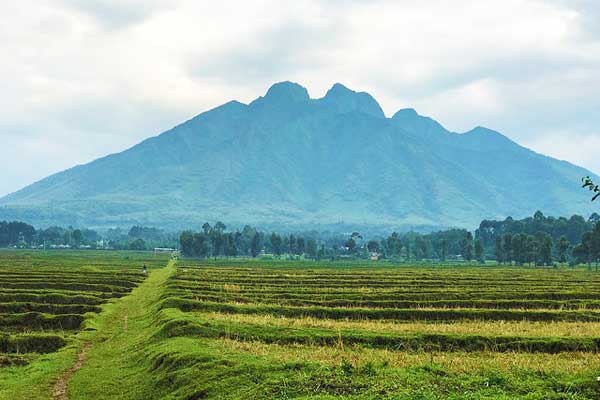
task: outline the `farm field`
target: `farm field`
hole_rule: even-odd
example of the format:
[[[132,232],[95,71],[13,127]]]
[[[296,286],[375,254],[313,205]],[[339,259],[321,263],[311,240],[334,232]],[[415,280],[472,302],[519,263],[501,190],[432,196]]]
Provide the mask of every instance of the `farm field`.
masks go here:
[[[233,383],[216,389],[209,379],[197,381],[189,386],[211,398],[370,398],[442,399],[453,398],[594,399],[600,396],[596,379],[600,372],[600,309],[600,276],[583,270],[500,267],[390,267],[386,268],[349,266],[324,263],[320,265],[258,264],[193,263],[181,261],[176,273],[169,279],[160,312],[163,323],[162,334],[182,347],[176,355],[161,354],[156,371],[173,372],[172,364],[180,364],[193,349],[204,354],[213,348],[216,365]],[[183,361],[186,369],[201,366],[208,362]],[[235,377],[238,370],[247,371],[247,375]],[[229,396],[219,397],[224,390],[230,390]]]
[[[95,278],[100,271],[127,282],[126,276],[138,277],[131,288],[98,304],[101,310],[85,311],[83,323],[73,329],[23,330],[8,328],[5,335],[57,335],[67,343],[49,354],[20,354],[28,365],[6,364],[0,368],[0,399],[53,398],[53,385],[86,349],[83,365],[68,380],[64,398],[75,399],[558,399],[600,399],[600,305],[600,275],[583,269],[551,269],[511,267],[385,266],[376,263],[284,262],[265,260],[167,260],[138,254],[127,259],[122,253],[106,253],[108,259],[96,259],[94,255],[23,256],[17,252],[0,252],[1,263],[7,271],[49,271],[58,268],[69,283],[67,272],[80,274],[82,282]],[[151,267],[148,277],[139,279],[137,266],[147,256]],[[3,355],[15,359],[14,351]]]
[[[71,363],[72,352],[81,345],[77,335],[84,330],[94,331],[93,320],[102,310],[103,305],[125,296],[145,278],[140,267],[145,263],[150,268],[164,265],[167,261],[154,259],[147,254],[104,252],[30,252],[0,251],[0,398],[10,398],[2,392],[12,387],[32,389],[31,398],[43,395],[35,390],[38,383],[42,391],[55,379],[55,375]]]

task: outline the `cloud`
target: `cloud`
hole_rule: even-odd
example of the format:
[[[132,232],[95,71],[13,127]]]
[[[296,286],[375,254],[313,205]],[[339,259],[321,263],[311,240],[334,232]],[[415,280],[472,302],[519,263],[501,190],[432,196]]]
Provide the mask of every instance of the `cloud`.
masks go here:
[[[59,0],[58,4],[62,4],[68,7],[74,11],[92,18],[99,25],[107,29],[117,29],[124,28],[142,21],[168,6],[168,2],[164,0],[87,0],[83,1],[77,0]]]
[[[415,0],[330,1],[304,0],[297,2],[266,0],[203,2],[192,0],[55,0],[44,2],[24,0],[0,4],[1,14],[9,16],[0,27],[3,61],[0,65],[0,140],[9,150],[0,160],[0,170],[6,171],[0,181],[0,195],[18,189],[53,172],[130,146],[146,137],[160,133],[190,117],[232,99],[248,102],[263,94],[274,81],[293,80],[306,86],[313,97],[321,97],[334,82],[341,82],[351,88],[372,93],[389,116],[399,108],[410,107],[435,118],[451,130],[466,131],[477,125],[485,125],[535,149],[600,171],[591,155],[600,152],[598,137],[600,122],[600,80],[596,79],[600,64],[600,5],[594,0],[468,0],[423,2]],[[578,150],[575,139],[586,144],[585,150]]]

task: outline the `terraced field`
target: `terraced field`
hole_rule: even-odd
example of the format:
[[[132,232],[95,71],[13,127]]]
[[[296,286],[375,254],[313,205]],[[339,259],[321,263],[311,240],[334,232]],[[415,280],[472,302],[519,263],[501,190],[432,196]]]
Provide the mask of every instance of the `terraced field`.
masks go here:
[[[474,267],[442,268],[405,267],[389,268],[326,267],[326,264],[305,267],[286,264],[268,266],[208,263],[181,265],[169,281],[163,302],[163,333],[172,338],[197,339],[232,352],[255,357],[266,365],[283,362],[287,365],[312,365],[323,373],[305,372],[317,382],[298,384],[290,377],[287,386],[277,388],[253,383],[256,398],[283,398],[299,396],[342,396],[365,398],[571,398],[598,399],[600,394],[596,378],[600,373],[600,275],[579,270]]]
[[[129,256],[122,253],[107,253],[97,257],[89,255],[33,256],[0,252],[2,284],[0,296],[25,296],[3,298],[2,321],[17,321],[2,324],[5,366],[0,369],[0,399],[118,399],[129,400],[164,399],[323,399],[504,399],[543,400],[547,399],[598,400],[600,396],[600,275],[581,269],[544,269],[534,268],[387,266],[335,263],[285,262],[261,260],[147,260],[151,268],[147,277],[140,276],[139,262],[150,255]],[[53,395],[53,388],[66,375],[64,396]],[[86,352],[79,370],[68,372],[82,357],[82,349]]]
[[[77,334],[83,329],[95,329],[85,325],[85,321],[101,311],[103,304],[126,295],[135,287],[145,279],[140,266],[146,263],[152,266],[163,266],[167,262],[163,259],[158,262],[147,256],[139,257],[134,254],[122,254],[103,252],[26,252],[0,251],[0,369],[8,369],[15,375],[19,374],[20,368],[32,363],[46,354],[53,353],[75,341]],[[23,368],[23,375],[27,374]]]

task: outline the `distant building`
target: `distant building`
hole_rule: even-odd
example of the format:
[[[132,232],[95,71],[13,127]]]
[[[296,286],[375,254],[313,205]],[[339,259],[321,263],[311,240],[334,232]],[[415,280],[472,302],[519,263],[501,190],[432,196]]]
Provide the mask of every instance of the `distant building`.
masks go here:
[[[176,249],[172,248],[166,248],[158,247],[153,249],[155,254],[160,253],[172,253],[176,251]]]

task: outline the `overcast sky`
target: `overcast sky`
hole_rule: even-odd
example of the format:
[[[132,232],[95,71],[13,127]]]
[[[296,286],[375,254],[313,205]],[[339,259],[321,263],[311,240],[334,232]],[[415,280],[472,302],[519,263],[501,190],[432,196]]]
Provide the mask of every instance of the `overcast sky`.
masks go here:
[[[421,114],[431,116],[451,130],[462,132],[479,125],[491,128],[536,151],[571,161],[600,174],[600,0],[371,0],[275,1],[119,0],[19,0],[0,3],[0,139],[0,197],[59,170],[128,148],[146,137],[153,136],[193,116],[232,99],[248,102],[264,93],[272,83],[288,79],[306,86],[312,97],[320,97],[337,81],[353,89],[372,93],[389,117],[400,108],[413,107]]]

